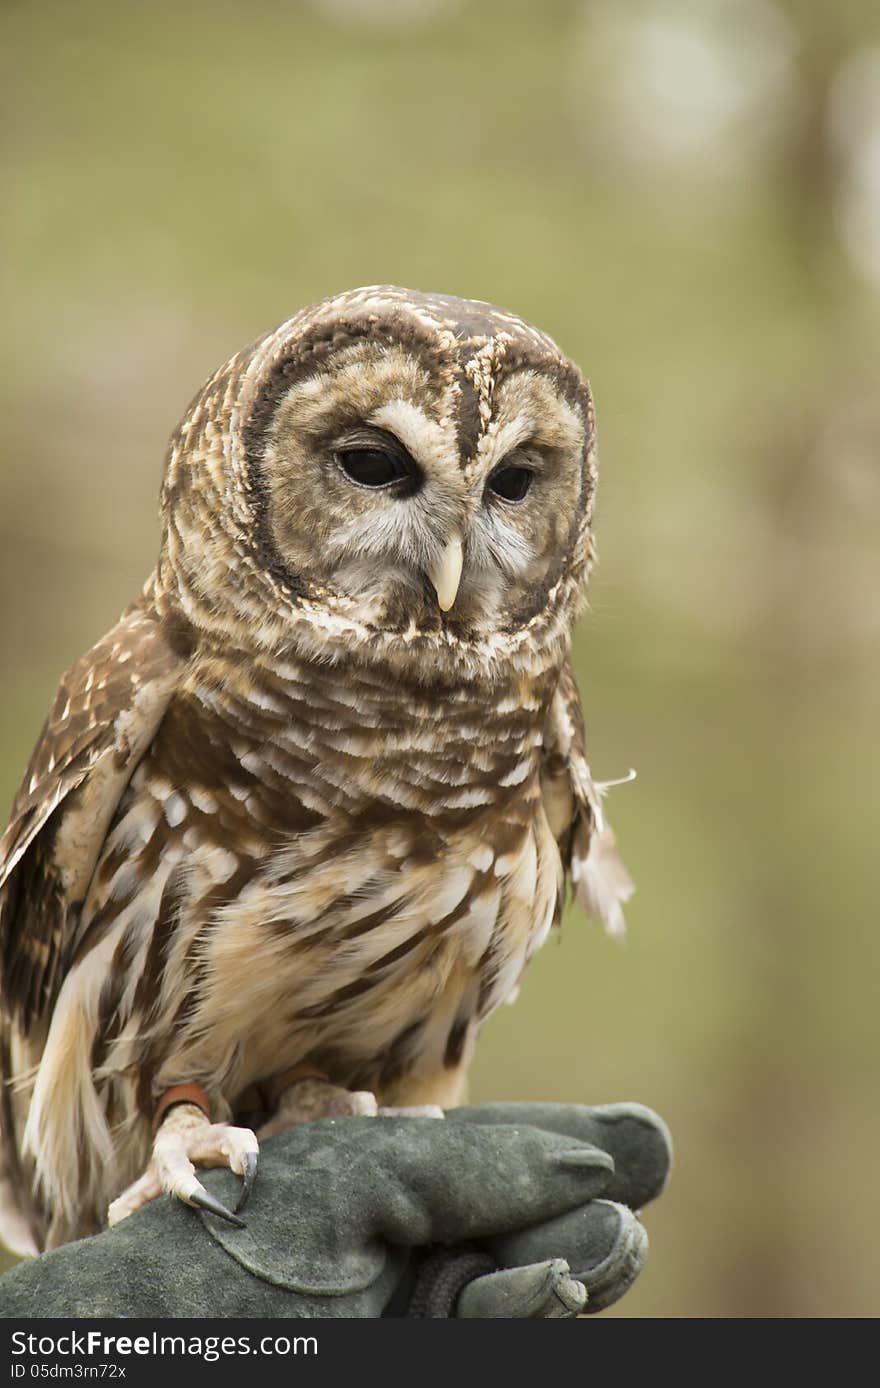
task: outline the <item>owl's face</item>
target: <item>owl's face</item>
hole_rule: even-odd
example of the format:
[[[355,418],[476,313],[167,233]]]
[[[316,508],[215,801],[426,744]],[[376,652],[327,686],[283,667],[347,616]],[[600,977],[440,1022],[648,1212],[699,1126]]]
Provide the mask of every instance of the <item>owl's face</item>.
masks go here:
[[[396,346],[364,341],[338,352],[326,367],[291,387],[275,413],[265,447],[262,472],[270,495],[269,526],[273,542],[286,567],[342,594],[360,606],[364,619],[385,628],[429,630],[443,624],[464,638],[525,621],[563,563],[581,493],[584,422],[543,373],[528,368],[511,373],[496,389],[490,422],[476,439],[463,438],[455,420],[444,415],[444,392],[415,354]]]
[[[314,648],[343,639],[394,663],[430,658],[467,665],[513,653],[527,642],[566,640],[590,554],[589,524],[595,481],[592,407],[585,381],[548,338],[523,322],[487,305],[385,288],[352,292],[300,315],[222,369],[197,399],[172,448],[164,492],[171,519],[166,535],[181,593],[198,589],[216,622],[226,596],[250,628],[276,647],[287,639]],[[205,476],[216,479],[214,503],[193,489],[193,442],[207,448]],[[223,485],[231,495],[233,518],[218,509]]]

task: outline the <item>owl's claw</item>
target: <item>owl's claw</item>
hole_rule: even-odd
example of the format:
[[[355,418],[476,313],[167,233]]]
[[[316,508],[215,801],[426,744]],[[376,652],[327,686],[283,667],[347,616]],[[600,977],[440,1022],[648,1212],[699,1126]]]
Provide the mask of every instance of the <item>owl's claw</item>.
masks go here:
[[[108,1212],[108,1223],[113,1225],[165,1192],[192,1206],[207,1210],[238,1227],[244,1227],[244,1222],[237,1214],[250,1196],[257,1173],[259,1145],[256,1135],[249,1129],[211,1123],[199,1106],[182,1102],[169,1109],[156,1135],[151,1161],[144,1175],[125,1190],[111,1205]],[[242,1177],[242,1186],[234,1214],[206,1190],[196,1176],[196,1164],[208,1167],[226,1167]]]
[[[221,1218],[238,1228],[246,1227],[245,1221],[231,1211],[205,1189],[201,1183],[197,1183],[196,1187],[187,1198],[187,1202],[191,1205],[207,1211]],[[241,1195],[235,1209],[240,1209],[244,1199]]]
[[[242,1185],[235,1208],[236,1215],[245,1205],[250,1195],[256,1178],[258,1165],[258,1153],[249,1151],[244,1154],[243,1162]],[[237,1223],[244,1223],[240,1219]]]

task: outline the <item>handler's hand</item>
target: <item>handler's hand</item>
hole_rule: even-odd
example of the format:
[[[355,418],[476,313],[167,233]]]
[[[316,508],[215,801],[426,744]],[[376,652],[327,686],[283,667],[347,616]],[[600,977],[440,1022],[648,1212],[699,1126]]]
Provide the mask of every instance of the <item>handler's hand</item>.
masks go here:
[[[648,1238],[634,1212],[660,1193],[668,1176],[672,1149],[666,1127],[650,1110],[631,1103],[597,1108],[523,1103],[451,1110],[446,1119],[348,1117],[304,1124],[265,1142],[244,1230],[162,1198],[112,1229],[20,1265],[0,1280],[0,1315],[7,1317],[371,1317],[402,1315],[438,1317],[564,1317],[601,1310],[626,1292],[644,1263]],[[205,1172],[205,1185],[225,1203],[235,1199],[235,1178],[226,1171]]]

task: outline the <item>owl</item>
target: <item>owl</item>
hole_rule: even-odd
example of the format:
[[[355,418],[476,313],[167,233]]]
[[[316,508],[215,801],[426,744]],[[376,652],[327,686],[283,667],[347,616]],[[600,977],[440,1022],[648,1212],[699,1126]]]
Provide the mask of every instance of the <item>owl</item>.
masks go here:
[[[171,440],[161,492],[162,542],[156,570],[113,629],[66,673],[18,793],[0,850],[1,1152],[0,1236],[17,1251],[36,1251],[99,1230],[164,1191],[238,1222],[198,1181],[198,1166],[227,1165],[242,1177],[242,1200],[255,1178],[259,1134],[326,1113],[438,1112],[458,1102],[477,1035],[488,1014],[514,995],[526,964],[559,920],[567,878],[584,910],[618,932],[630,886],[586,761],[583,722],[568,650],[592,558],[591,521],[596,483],[593,406],[587,382],[549,337],[507,311],[479,302],[382,286],[351,291],[304,310],[224,364],[199,391]]]

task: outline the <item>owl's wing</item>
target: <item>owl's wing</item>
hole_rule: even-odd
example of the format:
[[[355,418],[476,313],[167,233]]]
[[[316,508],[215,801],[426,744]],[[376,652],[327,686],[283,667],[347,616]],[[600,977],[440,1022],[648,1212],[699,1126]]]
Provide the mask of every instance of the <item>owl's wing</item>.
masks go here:
[[[544,735],[544,758],[541,780],[545,811],[561,853],[563,865],[571,880],[575,899],[589,917],[600,919],[609,935],[622,935],[625,928],[622,906],[632,895],[635,887],[620,856],[614,834],[604,817],[599,788],[593,780],[586,760],[584,720],[571,663],[565,662],[549,713]]]
[[[10,823],[0,843],[0,990],[4,1011],[25,1034],[52,1009],[74,945],[78,910],[86,894],[109,823],[127,783],[161,721],[178,676],[181,661],[168,644],[151,605],[149,584],[140,598],[126,610],[115,627],[66,672],[12,807]]]

